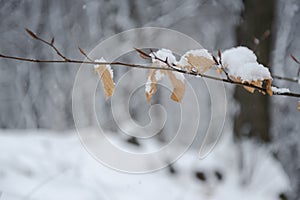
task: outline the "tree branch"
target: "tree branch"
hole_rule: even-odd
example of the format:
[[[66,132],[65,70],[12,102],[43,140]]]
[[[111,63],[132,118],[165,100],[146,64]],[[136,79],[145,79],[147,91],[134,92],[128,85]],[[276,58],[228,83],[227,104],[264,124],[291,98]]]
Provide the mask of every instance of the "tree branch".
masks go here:
[[[213,80],[236,85],[240,86],[244,86],[259,90],[264,93],[267,93],[267,88],[259,87],[255,85],[247,83],[243,83],[232,80],[224,69],[222,69],[225,74],[227,77],[227,79],[198,73],[193,71],[187,71],[183,69],[177,68],[174,63],[170,64],[167,59],[163,60],[157,57],[151,48],[150,51],[154,57],[156,59],[164,63],[168,67],[160,67],[143,65],[126,63],[122,62],[96,62],[91,59],[87,55],[84,50],[79,47],[79,51],[86,57],[88,61],[84,60],[71,59],[62,54],[54,44],[54,38],[49,42],[39,37],[28,29],[26,29],[27,33],[33,38],[51,47],[63,60],[43,60],[13,56],[6,55],[0,54],[0,58],[36,63],[58,63],[56,64],[65,63],[83,64],[96,65],[112,65],[128,67],[144,69],[151,69],[162,70],[175,71],[181,73]],[[287,96],[300,98],[300,94],[291,92],[287,93],[277,93],[273,92],[273,95]],[[151,59],[150,55],[140,49],[134,48],[139,53],[142,58],[147,59]],[[298,79],[277,76],[273,76],[273,78],[295,82],[298,82]],[[219,57],[221,58],[221,53],[222,52],[218,51]],[[222,64],[220,59],[216,64]],[[212,57],[216,60],[217,62],[216,58]],[[297,59],[294,60],[298,61]]]
[[[41,38],[34,33],[30,30],[26,28],[27,29],[25,29],[28,34],[33,38],[51,47],[63,60],[68,61],[69,59],[65,56],[58,50],[54,44],[54,38],[52,38],[51,42],[49,42]]]

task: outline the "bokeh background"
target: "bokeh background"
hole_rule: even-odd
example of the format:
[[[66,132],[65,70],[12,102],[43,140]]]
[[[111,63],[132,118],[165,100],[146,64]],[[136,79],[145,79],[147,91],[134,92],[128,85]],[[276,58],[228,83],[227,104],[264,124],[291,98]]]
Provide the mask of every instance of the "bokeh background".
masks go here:
[[[250,94],[238,87],[226,85],[226,104],[220,101],[220,105],[227,106],[226,124],[220,140],[213,152],[205,159],[199,160],[196,153],[205,135],[211,115],[209,107],[211,100],[204,81],[200,79],[186,78],[196,90],[202,116],[196,141],[189,152],[170,167],[155,173],[144,175],[135,175],[123,174],[107,168],[98,163],[84,150],[77,137],[72,112],[72,89],[79,65],[69,64],[52,64],[30,63],[1,59],[0,64],[0,139],[0,198],[9,199],[154,199],[241,199],[246,197],[250,199],[300,199],[300,115],[297,109],[298,98],[269,97],[258,94]],[[164,27],[181,32],[193,38],[209,51],[214,52],[240,45],[256,48],[259,61],[269,67],[274,74],[289,77],[295,77],[299,66],[289,57],[290,53],[300,58],[299,40],[300,2],[296,0],[184,0],[165,1],[127,0],[112,1],[102,0],[68,1],[60,0],[44,1],[24,0],[0,1],[0,33],[1,53],[11,55],[44,59],[56,59],[56,54],[42,44],[33,40],[24,32],[24,28],[29,28],[42,37],[50,40],[54,35],[56,44],[67,57],[85,59],[77,50],[78,45],[88,52],[100,42],[113,35],[132,28],[149,27]],[[123,133],[116,125],[112,116],[110,102],[106,102],[100,85],[97,92],[97,115],[101,124],[112,137],[126,148],[139,152],[148,147],[155,148],[157,144],[165,143],[174,137],[179,119],[179,106],[168,98],[170,92],[161,88],[152,101],[165,106],[168,116],[168,120],[158,137],[150,142],[133,138]],[[149,108],[144,95],[144,89],[140,88],[134,95],[128,108],[133,119],[142,124],[147,124],[149,117],[145,114]],[[274,85],[281,87],[287,87],[296,92],[300,93],[299,84],[285,81],[274,80]],[[89,118],[92,113],[85,112],[88,127],[87,132],[93,131],[97,123]],[[118,59],[129,62],[137,62],[138,58],[130,52]],[[116,81],[129,69],[114,67]],[[133,73],[131,80],[147,78]],[[89,82],[83,82],[82,91],[89,87]],[[212,128],[208,135],[217,135]],[[259,45],[255,46],[255,38],[260,40]],[[82,102],[86,102],[83,95]]]

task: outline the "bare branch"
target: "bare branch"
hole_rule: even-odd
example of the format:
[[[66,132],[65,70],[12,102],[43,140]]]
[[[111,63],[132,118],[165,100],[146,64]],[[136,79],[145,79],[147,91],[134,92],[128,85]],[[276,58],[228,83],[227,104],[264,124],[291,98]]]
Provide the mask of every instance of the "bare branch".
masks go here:
[[[51,47],[63,60],[68,61],[69,59],[65,56],[58,50],[54,44],[54,38],[52,38],[51,42],[49,42],[39,37],[30,30],[29,29],[25,29],[28,34],[35,39]]]
[[[29,58],[25,58],[21,57],[11,56],[0,54],[0,58],[22,61],[36,63],[58,63],[56,64],[65,63],[81,64],[98,65],[117,65],[129,67],[145,69],[157,69],[172,70],[165,68],[157,67],[142,65],[134,64],[119,62],[101,62],[89,61],[70,59],[66,61],[64,60],[42,60]]]
[[[227,77],[227,79],[208,75],[199,73],[194,71],[187,71],[184,69],[178,69],[174,63],[170,64],[167,57],[165,61],[155,55],[152,49],[149,49],[154,58],[166,64],[167,67],[159,67],[142,65],[134,64],[119,62],[96,62],[91,59],[87,55],[84,50],[78,47],[79,51],[89,60],[87,61],[74,59],[70,59],[65,56],[58,50],[54,44],[54,38],[49,42],[41,38],[34,33],[30,29],[25,29],[28,34],[33,38],[51,47],[63,60],[43,60],[28,58],[13,56],[6,55],[0,54],[0,58],[22,61],[26,62],[41,63],[71,63],[78,64],[101,65],[105,65],[109,64],[112,65],[130,67],[134,68],[163,70],[176,71],[180,73],[186,74],[190,75],[209,79],[223,82],[227,83],[241,86],[245,86],[256,89],[266,94],[267,88],[259,87],[255,85],[247,83],[243,83],[232,80],[229,76],[227,72],[224,68],[222,64],[221,57],[221,53],[220,49],[218,52],[219,62],[214,56],[213,58],[216,64],[221,64],[222,68],[221,68]],[[151,59],[150,55],[142,50],[135,47],[135,51],[137,51],[142,58],[147,59]],[[296,97],[300,98],[300,94],[296,93],[273,93],[274,95],[278,95]],[[298,79],[286,78],[287,77],[274,76],[274,78],[296,82],[298,81]],[[299,65],[300,63],[295,57],[291,55],[291,56]]]
[[[158,67],[142,65],[132,64],[120,62],[99,62],[91,61],[75,60],[71,59],[65,60],[42,60],[27,58],[11,56],[0,54],[0,58],[4,58],[14,60],[37,63],[69,63],[80,64],[99,65],[103,64],[105,65],[109,65],[107,64],[118,66],[122,66],[135,68],[146,69],[153,69],[162,70],[177,71],[177,72],[190,75],[209,79],[219,81],[236,85],[245,86],[253,88],[266,93],[266,89],[264,88],[259,87],[252,84],[238,82],[222,78],[212,76],[204,74],[200,74],[192,71],[188,71],[181,69],[176,68],[172,66],[166,61],[159,58],[156,58],[159,60],[164,63],[166,63],[169,67],[170,68],[162,67]],[[290,92],[292,93],[272,93],[275,95],[287,96],[300,98],[300,94]]]
[[[272,77],[276,79],[288,81],[298,83],[299,78],[297,77],[292,78],[279,76],[277,75],[272,75]]]
[[[212,56],[214,61],[217,65],[221,64],[219,62],[213,54]]]

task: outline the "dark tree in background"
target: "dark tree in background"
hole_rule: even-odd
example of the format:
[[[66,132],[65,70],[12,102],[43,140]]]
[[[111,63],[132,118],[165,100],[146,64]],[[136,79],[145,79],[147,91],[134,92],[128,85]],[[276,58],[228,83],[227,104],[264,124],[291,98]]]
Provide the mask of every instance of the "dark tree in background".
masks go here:
[[[234,94],[234,98],[240,103],[240,110],[236,115],[234,121],[234,132],[236,137],[239,138],[243,136],[253,137],[266,142],[270,142],[271,138],[269,130],[270,126],[269,107],[269,99],[267,95],[263,95],[258,93],[252,94],[240,87],[236,87]],[[250,48],[255,48],[254,38],[260,38],[268,30],[272,30],[272,26],[274,21],[275,4],[275,0],[267,0],[263,1],[259,0],[244,0],[244,10],[241,15],[241,21],[237,29],[237,44],[247,46]],[[256,51],[259,63],[263,63],[264,65],[268,65],[270,61],[270,55],[272,48],[272,35],[267,37],[257,45]]]

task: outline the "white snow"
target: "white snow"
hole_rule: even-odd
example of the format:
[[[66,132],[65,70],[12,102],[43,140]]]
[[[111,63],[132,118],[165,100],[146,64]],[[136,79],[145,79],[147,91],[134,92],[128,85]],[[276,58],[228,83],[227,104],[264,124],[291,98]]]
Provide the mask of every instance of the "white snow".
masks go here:
[[[246,63],[255,63],[257,62],[257,58],[253,51],[246,47],[240,46],[239,47],[235,47],[228,49],[221,53],[223,54],[221,55],[223,64],[227,64],[229,68],[230,67],[238,67]]]
[[[177,173],[172,175],[167,168],[153,173],[143,174],[131,174],[121,173],[103,166],[95,160],[82,146],[75,132],[63,133],[57,133],[42,131],[19,132],[3,131],[0,134],[0,189],[2,193],[2,198],[8,200],[24,199],[63,200],[67,199],[78,200],[97,200],[101,199],[126,200],[180,199],[185,200],[221,200],[225,199],[236,200],[244,199],[251,200],[269,200],[278,199],[278,194],[288,189],[289,183],[286,175],[279,164],[266,149],[250,142],[244,142],[239,147],[228,137],[219,141],[214,150],[203,160],[198,159],[196,151],[190,150],[173,165]],[[134,147],[120,138],[123,137],[111,133],[110,139],[130,149]],[[141,140],[141,144],[157,149],[158,143]],[[196,178],[195,172],[202,172],[207,180],[203,181]],[[243,151],[243,162],[244,170],[240,169],[240,155]],[[222,174],[222,180],[217,179],[216,172]],[[87,130],[88,133],[95,130]]]
[[[272,86],[271,88],[274,93],[279,93],[277,94],[286,93],[290,93],[290,90],[287,88],[279,88]]]
[[[205,57],[209,59],[213,59],[212,56],[208,51],[209,50],[203,49],[197,49],[195,50],[190,50],[188,51],[183,55],[184,57],[188,55],[192,55],[196,57]]]
[[[254,38],[254,42],[256,45],[260,44],[260,40],[258,38]]]
[[[242,82],[261,81],[267,79],[272,79],[271,74],[268,68],[265,67],[257,62],[257,58],[253,51],[247,48],[248,47],[239,46],[241,47],[237,47],[226,50],[222,53],[222,62],[225,68],[227,68],[229,75],[230,75],[236,78],[241,78]]]
[[[242,81],[248,81],[246,82],[255,81],[263,80],[267,79],[271,79],[271,75],[268,68],[267,68],[260,64],[256,63],[247,63],[243,65],[235,70],[230,70],[231,72],[230,74],[236,77],[240,77]]]
[[[111,65],[106,65],[106,69],[110,72],[111,78],[113,78],[113,71],[111,67]],[[100,59],[96,59],[95,62],[101,62],[106,63],[107,62],[102,56]],[[94,65],[94,68],[96,69],[101,66],[99,65]]]
[[[155,59],[155,56],[160,59],[165,61],[167,59],[169,65],[173,65],[172,64],[177,62],[176,59],[176,58],[173,54],[171,50],[162,48],[163,49],[161,49],[156,52],[148,54],[151,56],[153,64],[154,63],[158,63],[160,67],[166,66],[167,65],[159,60]]]

